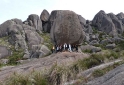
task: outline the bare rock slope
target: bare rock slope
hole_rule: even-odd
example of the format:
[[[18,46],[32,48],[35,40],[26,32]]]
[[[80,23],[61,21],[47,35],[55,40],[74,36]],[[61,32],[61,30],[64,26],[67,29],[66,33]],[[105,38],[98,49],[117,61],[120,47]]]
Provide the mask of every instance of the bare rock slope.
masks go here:
[[[88,57],[88,55],[83,53],[79,53],[73,52],[74,53],[67,52],[63,52],[61,53],[53,54],[49,56],[42,58],[30,60],[27,60],[26,63],[18,66],[14,66],[4,67],[0,69],[1,70],[0,73],[0,81],[4,79],[10,75],[15,72],[20,73],[24,73],[22,74],[27,73],[28,73],[32,71],[33,70],[38,70],[38,71],[46,69],[51,67],[52,66],[56,63],[59,65],[67,65],[65,66],[69,65],[78,60],[81,59]]]

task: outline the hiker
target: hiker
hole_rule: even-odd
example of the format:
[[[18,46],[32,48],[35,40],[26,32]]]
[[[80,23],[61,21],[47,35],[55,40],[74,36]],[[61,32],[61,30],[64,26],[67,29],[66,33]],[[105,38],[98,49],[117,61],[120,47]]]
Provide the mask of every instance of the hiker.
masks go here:
[[[55,51],[55,47],[53,46],[51,51],[52,51],[53,54]]]
[[[69,45],[67,43],[65,47],[66,51],[68,51]]]
[[[63,49],[62,45],[60,45],[59,50],[61,53]]]
[[[59,50],[59,46],[57,46],[56,51],[57,52],[59,52],[60,48]]]
[[[64,51],[67,50],[67,44],[65,42],[64,44],[63,48],[64,46]]]
[[[70,52],[72,52],[71,45],[69,43],[69,48],[68,48]]]
[[[77,53],[78,51],[78,45],[75,45],[76,51]]]

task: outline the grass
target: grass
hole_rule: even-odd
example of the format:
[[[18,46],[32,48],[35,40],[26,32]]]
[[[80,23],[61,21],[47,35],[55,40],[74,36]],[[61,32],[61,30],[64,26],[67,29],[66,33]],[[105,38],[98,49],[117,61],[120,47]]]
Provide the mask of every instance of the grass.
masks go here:
[[[23,49],[21,49],[15,50],[13,46],[11,49],[12,53],[12,55],[8,57],[9,60],[8,65],[17,65],[18,64],[17,61],[23,59],[24,52]]]
[[[124,64],[124,61],[119,61],[121,62],[114,63],[114,64],[103,69],[99,69],[94,71],[92,74],[93,77],[96,78],[102,76],[115,68],[120,65]]]
[[[44,39],[44,43],[50,50],[53,46],[53,43],[51,41],[50,34],[48,33],[43,33],[39,35]]]
[[[3,46],[7,46],[7,47],[11,46],[8,41],[8,37],[3,37],[1,38],[0,39],[0,45]]]
[[[109,51],[104,51],[104,53],[102,54],[91,54],[90,57],[86,58],[82,60],[78,60],[78,61],[73,63],[73,64],[69,66],[57,65],[57,63],[54,64],[51,68],[46,70],[44,74],[44,72],[38,72],[34,71],[31,73],[27,75],[21,75],[13,74],[13,76],[11,78],[7,79],[6,84],[3,85],[61,85],[64,83],[62,82],[67,82],[71,80],[75,80],[77,78],[77,74],[83,71],[93,67],[101,64],[104,63],[105,59],[111,60],[111,56],[114,56],[114,59],[121,58],[119,57],[124,56],[124,52],[121,52],[119,55],[120,55],[122,56],[118,56],[118,53],[116,55],[116,52],[111,51],[107,52]],[[109,66],[106,68],[97,70],[93,72],[92,76],[95,78],[101,76],[105,74],[116,67],[122,64],[124,64],[124,60],[123,62],[115,63],[114,65],[110,66]],[[85,82],[88,80],[85,78],[80,79],[82,80],[78,80],[80,81],[76,83],[78,83],[83,80],[83,82]]]
[[[87,50],[83,50],[82,52],[87,53],[92,53],[92,50],[86,49]]]

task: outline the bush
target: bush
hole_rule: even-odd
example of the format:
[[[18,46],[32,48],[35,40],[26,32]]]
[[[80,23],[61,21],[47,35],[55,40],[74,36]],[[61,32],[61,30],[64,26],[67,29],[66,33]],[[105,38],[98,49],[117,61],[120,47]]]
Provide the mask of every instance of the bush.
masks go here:
[[[17,73],[15,73],[5,81],[5,84],[3,84],[3,85],[50,85],[50,84],[48,84],[48,82],[47,79],[45,77],[41,72],[34,72],[27,75],[27,74],[25,75],[24,74],[22,75],[22,74],[17,74]],[[1,85],[2,85],[2,84]]]
[[[50,49],[53,47],[53,43],[51,41],[50,35],[47,33],[43,33],[39,35],[44,39],[44,44]],[[45,43],[46,43],[47,44],[45,44]]]
[[[8,57],[9,59],[9,60],[8,64],[11,65],[17,65],[18,64],[17,61],[23,59],[23,55],[24,55],[23,49],[15,50],[16,49],[11,49],[13,53],[12,54],[12,55]]]
[[[82,52],[87,53],[92,53],[92,50],[86,49],[87,50],[83,50]]]
[[[113,58],[114,59],[118,59],[120,57],[120,53],[119,52],[111,51],[109,52],[111,53],[105,54],[105,56],[106,58],[111,60]]]
[[[94,66],[99,65],[104,62],[104,56],[101,54],[93,54],[88,58],[86,58],[82,60],[77,60],[79,61],[74,64],[76,65],[73,65],[75,69],[79,71],[82,70],[88,69],[94,67]]]

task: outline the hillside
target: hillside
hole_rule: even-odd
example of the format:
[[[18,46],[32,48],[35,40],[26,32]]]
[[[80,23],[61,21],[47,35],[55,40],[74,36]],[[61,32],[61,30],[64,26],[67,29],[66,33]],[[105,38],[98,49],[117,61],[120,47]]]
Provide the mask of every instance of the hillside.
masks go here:
[[[30,14],[24,22],[20,19],[14,19],[8,20],[4,22],[0,25],[0,81],[5,85],[21,85],[25,82],[25,85],[35,85],[33,80],[34,78],[35,83],[39,83],[35,79],[35,77],[40,81],[41,80],[40,84],[36,84],[37,85],[95,85],[123,85],[123,66],[124,60],[123,61],[124,53],[124,13],[120,13],[116,15],[112,13],[106,14],[102,9],[97,13],[91,21],[87,20],[80,15],[72,11],[68,10],[53,10],[50,15],[47,10],[43,10],[40,16],[34,14]],[[63,48],[58,52],[52,53],[52,49],[54,46],[56,50],[59,48]],[[65,43],[69,46],[72,46],[71,51],[68,51],[69,47],[66,48],[64,47]],[[34,77],[34,73],[42,73],[42,75]],[[24,75],[26,75],[30,78],[25,77],[30,81],[26,81]],[[17,77],[21,79],[17,80],[13,77]],[[121,75],[122,77],[118,77]],[[41,82],[45,82],[44,84]],[[31,76],[27,75],[30,74]]]

